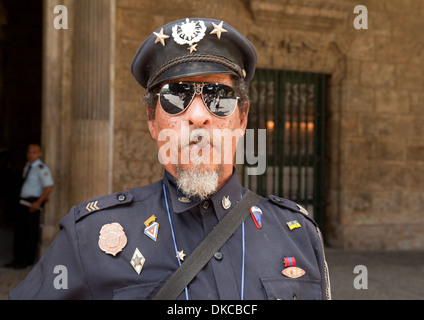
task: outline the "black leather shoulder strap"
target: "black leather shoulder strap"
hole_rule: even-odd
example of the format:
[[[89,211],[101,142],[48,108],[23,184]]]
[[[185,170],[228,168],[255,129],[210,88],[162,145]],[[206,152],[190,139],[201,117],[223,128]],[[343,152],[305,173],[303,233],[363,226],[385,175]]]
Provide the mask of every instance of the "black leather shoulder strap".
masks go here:
[[[255,205],[263,198],[249,190],[246,193],[242,198],[235,206],[214,228],[209,234],[196,248],[192,253],[174,273],[156,295],[153,300],[175,300],[198,273],[208,262],[212,257],[234,233],[242,223],[250,215],[250,207]]]

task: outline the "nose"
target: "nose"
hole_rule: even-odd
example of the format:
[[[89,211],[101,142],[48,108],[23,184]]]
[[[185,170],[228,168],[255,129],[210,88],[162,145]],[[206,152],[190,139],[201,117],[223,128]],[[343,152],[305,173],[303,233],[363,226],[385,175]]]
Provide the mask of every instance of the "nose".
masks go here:
[[[196,94],[194,98],[184,115],[184,120],[189,122],[190,125],[194,125],[196,127],[203,127],[211,124],[212,120],[212,115],[207,108],[204,103],[200,94]]]

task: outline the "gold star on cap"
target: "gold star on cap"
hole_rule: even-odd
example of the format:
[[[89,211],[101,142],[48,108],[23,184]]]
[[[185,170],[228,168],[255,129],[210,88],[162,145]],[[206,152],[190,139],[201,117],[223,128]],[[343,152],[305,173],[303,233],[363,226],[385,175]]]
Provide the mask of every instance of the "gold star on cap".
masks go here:
[[[155,41],[155,43],[156,43],[160,42],[164,47],[165,45],[165,39],[169,38],[169,36],[163,34],[163,28],[162,28],[159,33],[153,32],[153,34],[157,37]]]
[[[183,250],[179,251],[178,250],[178,255],[176,257],[180,259],[182,261],[184,261],[184,258],[186,255]]]
[[[194,52],[192,51],[197,51],[196,46],[197,48],[197,44],[194,44],[192,45],[188,48],[186,49],[190,50],[190,53]]]
[[[216,34],[219,40],[220,38],[222,33],[224,33],[228,31],[223,28],[223,21],[221,21],[217,26],[216,24],[212,22],[212,24],[214,28],[214,30],[209,34]]]

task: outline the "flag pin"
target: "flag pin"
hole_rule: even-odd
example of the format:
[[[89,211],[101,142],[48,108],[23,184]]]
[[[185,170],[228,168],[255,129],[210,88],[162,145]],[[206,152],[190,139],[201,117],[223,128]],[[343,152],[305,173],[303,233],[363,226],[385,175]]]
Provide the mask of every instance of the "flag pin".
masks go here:
[[[259,207],[255,206],[253,206],[250,208],[250,212],[254,222],[257,228],[260,229],[262,228],[262,215],[263,215],[262,211]]]
[[[144,230],[144,234],[148,236],[150,238],[155,241],[157,240],[159,225],[160,224],[156,222],[156,218],[153,214],[151,217],[144,222],[145,227],[146,226]]]
[[[296,228],[300,228],[301,227],[300,223],[296,220],[291,221],[287,222],[286,223],[290,230],[292,230]]]

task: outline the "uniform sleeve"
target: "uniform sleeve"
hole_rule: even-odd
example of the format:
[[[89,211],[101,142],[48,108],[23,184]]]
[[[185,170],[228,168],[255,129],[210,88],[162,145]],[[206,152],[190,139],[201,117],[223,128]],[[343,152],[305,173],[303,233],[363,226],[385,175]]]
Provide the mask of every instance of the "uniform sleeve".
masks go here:
[[[73,299],[89,299],[91,295],[85,280],[84,274],[78,250],[78,241],[75,230],[74,208],[61,222],[61,230],[50,246],[45,256],[37,263],[24,280],[14,289],[9,292],[9,299],[14,300],[35,300],[42,299],[46,300]]]
[[[48,167],[46,166],[44,166],[40,171],[40,180],[43,188],[49,187],[54,185],[51,173]]]

